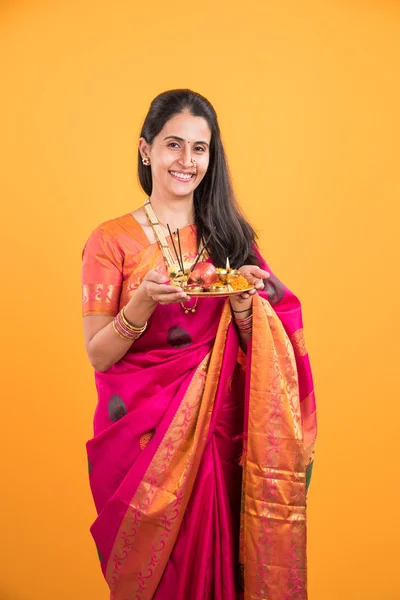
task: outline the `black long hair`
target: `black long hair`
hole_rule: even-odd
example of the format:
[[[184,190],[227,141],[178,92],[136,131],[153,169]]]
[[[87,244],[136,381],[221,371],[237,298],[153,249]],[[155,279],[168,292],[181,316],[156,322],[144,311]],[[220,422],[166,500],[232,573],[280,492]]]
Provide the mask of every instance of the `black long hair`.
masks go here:
[[[141,131],[141,135],[150,145],[170,118],[185,111],[195,116],[203,117],[207,122],[211,130],[210,157],[208,169],[203,179],[194,192],[194,210],[198,241],[207,240],[212,233],[207,249],[215,266],[224,267],[228,256],[233,269],[246,264],[258,264],[257,256],[254,250],[256,235],[253,229],[244,217],[237,205],[234,195],[216,113],[210,102],[204,97],[197,93],[187,89],[176,89],[161,93],[152,102]],[[152,189],[151,167],[143,165],[141,156],[139,151],[138,156],[138,175],[141,186],[147,195],[151,197]]]

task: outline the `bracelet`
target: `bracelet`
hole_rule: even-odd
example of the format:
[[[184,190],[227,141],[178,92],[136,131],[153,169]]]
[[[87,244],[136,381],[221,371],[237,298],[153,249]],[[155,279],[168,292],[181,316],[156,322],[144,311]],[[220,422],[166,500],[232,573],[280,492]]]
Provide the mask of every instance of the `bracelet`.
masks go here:
[[[146,330],[147,326],[147,321],[144,326],[140,328],[137,328],[131,325],[126,319],[123,309],[121,309],[112,322],[114,331],[118,334],[121,339],[132,342],[139,338],[142,333]]]
[[[138,327],[133,326],[127,319],[125,315],[124,308],[125,307],[123,307],[120,312],[121,318],[124,324],[129,330],[134,331],[139,333],[143,333],[147,327],[147,321],[143,326],[138,328]]]
[[[237,311],[239,310],[230,309],[232,310],[232,312],[236,313],[240,313],[247,312],[252,310],[252,307],[249,308],[244,310]]]
[[[245,318],[246,319],[236,319],[235,317],[235,322],[241,324],[246,324],[252,321],[253,317],[252,313],[250,316]]]
[[[132,342],[136,340],[140,336],[140,332],[134,332],[128,329],[124,324],[121,318],[120,312],[113,321],[113,327],[114,331],[118,334],[121,339]]]
[[[134,336],[130,336],[126,335],[120,331],[119,330],[115,320],[112,323],[113,328],[116,334],[118,334],[119,337],[125,341],[133,342],[134,341],[140,336],[138,335]]]
[[[252,334],[252,321],[253,315],[250,315],[250,316],[244,319],[235,319],[235,321],[236,325],[240,332],[248,334]]]

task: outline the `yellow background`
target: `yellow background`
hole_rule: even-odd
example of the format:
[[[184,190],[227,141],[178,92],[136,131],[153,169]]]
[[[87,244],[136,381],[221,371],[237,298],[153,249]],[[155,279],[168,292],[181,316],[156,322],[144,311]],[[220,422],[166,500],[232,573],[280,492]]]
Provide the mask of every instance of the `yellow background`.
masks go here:
[[[132,210],[144,199],[136,183],[136,137],[152,97],[170,87],[192,87],[210,98],[218,112],[237,193],[248,216],[259,231],[261,247],[276,274],[301,296],[319,404],[319,444],[309,504],[309,600],[394,600],[400,598],[398,571],[399,341],[399,276],[400,4],[394,1],[215,2],[115,1],[96,0],[37,2],[3,0],[0,13],[1,57],[0,140],[2,303],[1,411],[0,600],[105,600],[108,596],[88,529],[95,514],[88,486],[85,442],[91,435],[91,422],[96,400],[92,372],[85,355],[80,314],[80,251],[88,235],[100,222]]]

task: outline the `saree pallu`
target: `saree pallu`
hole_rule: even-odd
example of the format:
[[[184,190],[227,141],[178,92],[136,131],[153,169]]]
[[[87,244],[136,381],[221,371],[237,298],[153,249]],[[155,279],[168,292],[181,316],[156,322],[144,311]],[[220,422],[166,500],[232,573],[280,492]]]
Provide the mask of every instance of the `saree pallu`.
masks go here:
[[[315,407],[311,374],[302,328],[300,303],[273,275],[263,292],[253,297],[253,334],[246,357],[240,352],[238,335],[232,319],[229,302],[224,299],[201,299],[195,314],[185,315],[179,305],[159,306],[150,319],[148,329],[123,359],[104,373],[95,373],[99,399],[94,421],[95,436],[87,444],[91,487],[98,515],[91,529],[112,600],[232,600],[238,598],[265,600],[305,600],[307,596],[306,573],[306,488],[312,466],[316,430]]]

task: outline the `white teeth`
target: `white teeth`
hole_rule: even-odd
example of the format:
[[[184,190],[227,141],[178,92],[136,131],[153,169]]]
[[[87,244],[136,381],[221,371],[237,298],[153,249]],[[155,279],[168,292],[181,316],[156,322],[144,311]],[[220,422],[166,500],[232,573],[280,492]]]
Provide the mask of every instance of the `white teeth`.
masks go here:
[[[171,171],[171,174],[181,179],[186,180],[193,178],[191,174],[184,174]]]

